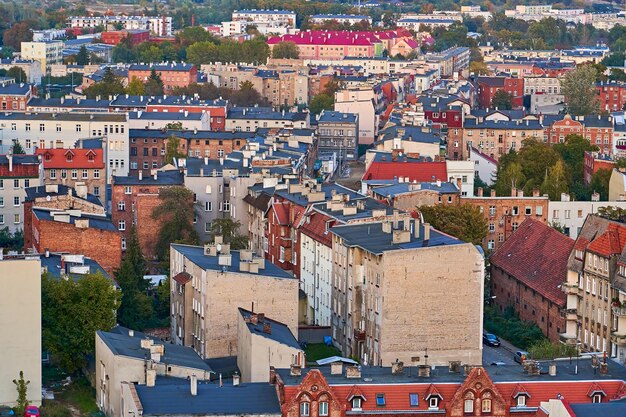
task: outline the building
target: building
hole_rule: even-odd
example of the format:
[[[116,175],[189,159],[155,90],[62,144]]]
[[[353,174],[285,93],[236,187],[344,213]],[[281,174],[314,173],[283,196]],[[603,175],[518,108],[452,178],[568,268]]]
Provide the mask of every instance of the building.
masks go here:
[[[574,117],[566,115],[556,120],[551,124],[546,124],[544,134],[544,141],[554,144],[564,142],[568,135],[575,134],[585,137],[593,145],[598,146],[600,154],[609,155],[613,155],[613,116],[607,116],[596,115],[588,116],[578,116]]]
[[[344,113],[333,111],[322,111],[320,114],[317,119],[319,140],[318,145],[318,151],[320,154],[331,153],[336,153],[340,161],[354,160],[358,158],[359,132],[359,114]]]
[[[228,131],[243,132],[256,132],[258,128],[278,129],[282,128],[289,129],[308,129],[310,126],[310,113],[299,111],[295,112],[287,111],[275,111],[271,108],[263,107],[233,107],[228,110],[226,118],[226,125],[225,129]]]
[[[489,185],[493,184],[497,171],[497,166],[498,162],[493,158],[489,156],[472,146],[468,148],[468,160],[474,162],[475,166],[475,177],[477,177],[486,184]]]
[[[130,46],[135,46],[141,43],[149,41],[150,36],[150,32],[147,30],[118,30],[114,31],[106,31],[101,33],[101,41],[102,43],[115,46],[126,40]]]
[[[210,380],[211,369],[192,349],[167,343],[138,332],[120,327],[116,327],[111,332],[97,331],[95,335],[95,376],[96,402],[99,408],[109,417],[119,416],[124,405],[122,391],[122,385],[130,381],[143,384],[144,387],[154,387],[157,376],[165,376],[183,378],[195,377],[198,381]]]
[[[358,144],[367,145],[373,143],[378,133],[379,123],[379,119],[374,102],[374,93],[371,87],[353,87],[340,90],[335,93],[335,99],[334,110],[343,113],[349,113],[358,115],[358,129],[359,135],[358,140]]]
[[[24,83],[27,80],[15,80],[19,83],[14,83],[4,84],[0,86],[0,108],[4,111],[12,110],[15,111],[21,110],[22,111],[26,109],[26,106],[32,96],[32,86]]]
[[[332,322],[333,343],[341,349],[343,356],[358,358],[361,364],[383,365],[399,360],[408,363],[438,365],[460,360],[466,363],[482,364],[482,326],[484,274],[482,253],[474,245],[463,242],[434,230],[429,226],[404,215],[389,221],[331,227],[333,267]],[[475,297],[458,297],[457,294],[475,294]],[[442,261],[454,258],[454,262]]]
[[[0,344],[4,353],[0,356],[0,367],[4,376],[0,382],[0,405],[11,407],[16,406],[16,386],[12,381],[20,377],[21,371],[25,380],[30,382],[27,388],[27,401],[33,405],[41,405],[42,395],[42,371],[41,358],[42,354],[41,333],[41,264],[38,257],[19,259],[4,259],[0,255],[0,285],[2,289],[0,293],[0,326],[3,330],[0,334]]]
[[[104,155],[105,151],[101,148],[88,148],[84,149],[80,148],[68,149],[58,148],[48,149],[44,148],[35,150],[36,155],[41,155],[41,159],[43,164],[43,183],[47,185],[50,184],[57,184],[64,185],[74,188],[79,183],[87,187],[87,192],[97,197],[104,197],[106,184],[105,165]]]
[[[169,37],[173,35],[172,24],[172,16],[72,16],[67,18],[67,24],[69,28],[75,28],[80,29],[87,28],[94,29],[101,26],[108,30],[117,30],[120,26],[125,30],[149,30],[151,34],[163,37]]]
[[[363,57],[367,58],[382,57],[384,47],[383,43],[377,36],[375,32],[367,32],[361,31],[357,32],[347,31],[302,31],[297,34],[270,37],[267,42],[268,46],[272,49],[277,44],[281,42],[293,42],[298,46],[300,59],[322,59],[341,60],[345,57]]]
[[[358,24],[365,21],[370,25],[372,25],[372,17],[365,15],[343,14],[317,14],[309,17],[309,22],[313,24],[321,24],[325,22],[330,22],[334,21],[340,23],[353,25]]]
[[[202,358],[210,358],[236,355],[238,353],[237,326],[239,314],[238,307],[262,312],[285,324],[293,334],[297,336],[298,306],[298,280],[277,267],[256,256],[250,251],[230,251],[229,245],[221,243],[217,236],[214,244],[208,244],[202,247],[172,244],[170,251],[170,270],[172,294],[172,315],[171,319],[172,339],[178,345],[191,346]]]
[[[42,72],[47,71],[51,65],[62,63],[64,43],[60,41],[32,41],[30,42],[22,42],[20,55],[21,59],[28,60],[35,60],[40,62]]]
[[[121,234],[121,248],[125,249],[133,226],[135,226],[143,255],[147,258],[152,259],[156,256],[156,247],[160,230],[160,220],[152,217],[153,210],[161,204],[160,193],[164,188],[178,187],[184,185],[183,173],[177,170],[170,171],[155,171],[153,175],[143,177],[143,171],[139,171],[137,177],[122,177],[114,176],[112,182],[111,211],[111,220],[115,227]]]
[[[523,221],[516,231],[490,256],[491,286],[491,295],[495,297],[493,301],[501,313],[511,306],[522,321],[535,323],[552,343],[559,343],[560,335],[565,329],[565,313],[566,297],[559,287],[565,280],[569,255],[574,245],[574,240],[564,235],[553,228],[530,217]]]
[[[578,201],[572,200],[570,196],[566,194],[562,194],[560,201],[549,201],[548,206],[548,224],[561,227],[564,234],[573,239],[577,238],[588,215],[598,213],[598,211],[604,208],[615,207],[615,208],[626,209],[626,201],[600,201],[600,194],[594,193],[591,201]]]
[[[288,26],[295,27],[296,23],[296,14],[294,11],[288,10],[243,9],[244,10],[234,10],[232,13],[232,21],[247,21],[254,22],[271,23],[280,26]]]
[[[41,165],[39,157],[31,155],[9,155],[0,155],[0,228],[8,227],[9,231],[13,233],[24,229],[24,209],[23,205],[25,200],[27,188],[41,185],[42,178]]]
[[[612,158],[607,155],[597,152],[592,152],[586,151],[584,157],[584,174],[583,179],[585,184],[590,184],[593,176],[596,173],[600,170],[603,169],[611,171],[616,167],[616,160]]]
[[[15,80],[21,82],[32,84],[39,85],[43,76],[45,73],[45,68],[42,68],[42,65],[40,61],[32,59],[31,60],[21,59],[0,59],[0,69],[8,70],[13,67],[17,67],[23,70],[26,75],[27,79],[25,80]]]
[[[421,157],[435,158],[439,157],[441,150],[441,138],[427,127],[398,125],[394,125],[384,129],[379,132],[379,138],[374,144],[376,150],[399,154],[405,154],[410,157]]]
[[[445,161],[434,161],[423,158],[411,158],[405,155],[397,155],[381,153],[376,153],[372,161],[367,168],[365,173],[362,178],[363,184],[368,186],[383,185],[398,182],[419,182],[448,181],[448,176],[447,165]]]
[[[418,207],[423,206],[429,206],[441,204],[458,204],[460,195],[460,181],[456,183],[438,181],[436,182],[417,182],[413,183],[405,182],[384,186],[374,187],[371,191],[372,197],[378,200],[383,201],[398,210],[409,212],[415,212]]]
[[[525,78],[499,77],[477,77],[478,93],[478,105],[482,108],[494,108],[493,99],[497,91],[504,91],[512,96],[512,104],[513,108],[519,108],[523,107],[523,103]]]
[[[181,112],[158,112],[154,111],[150,112],[140,110],[136,112],[129,112],[129,129],[147,129],[158,130],[156,129],[166,130],[172,125],[181,124],[183,130],[195,130],[206,131],[210,129],[210,116],[206,111],[200,112],[195,112],[191,113],[187,111]]]
[[[483,247],[489,250],[495,249],[502,245],[520,225],[526,218],[531,216],[542,223],[547,224],[549,199],[547,195],[540,196],[538,190],[534,190],[532,196],[524,196],[523,191],[513,189],[511,197],[497,197],[493,189],[490,196],[483,196],[483,192],[480,187],[476,197],[461,196],[461,204],[467,203],[478,207],[480,211],[485,217],[488,223],[488,234],[483,243]]]
[[[187,87],[189,84],[198,82],[198,75],[197,68],[191,64],[171,62],[173,63],[143,64],[131,64],[128,70],[128,82],[131,82],[133,78],[137,78],[143,82],[147,81],[153,70],[161,77],[165,91],[169,91],[176,87]]]
[[[270,377],[270,368],[287,368],[294,364],[304,366],[305,362],[304,352],[293,334],[287,325],[267,317],[262,313],[255,313],[239,307],[239,315],[237,324],[238,332],[238,344],[237,365],[241,373],[241,382],[268,382]]]

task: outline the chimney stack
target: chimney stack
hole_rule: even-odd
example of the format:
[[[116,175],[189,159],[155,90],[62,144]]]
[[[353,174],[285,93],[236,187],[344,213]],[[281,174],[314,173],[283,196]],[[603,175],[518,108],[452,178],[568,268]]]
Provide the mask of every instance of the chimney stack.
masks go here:
[[[424,223],[424,241],[428,241],[430,238],[430,227],[429,223]]]
[[[490,197],[495,198],[496,196],[496,190],[493,190],[492,188],[491,192]]]
[[[9,172],[12,172],[13,170],[13,156],[10,152],[7,156],[9,169]]]
[[[240,375],[236,372],[235,372],[232,377],[233,379],[233,386],[239,386],[240,382]]]
[[[138,173],[138,180],[141,181],[142,181],[143,175],[143,174],[142,170],[139,170]]]
[[[196,396],[197,394],[197,376],[194,374],[192,374],[190,380],[190,391],[192,396]]]
[[[477,191],[478,197],[483,197],[483,189],[482,187],[478,187]]]

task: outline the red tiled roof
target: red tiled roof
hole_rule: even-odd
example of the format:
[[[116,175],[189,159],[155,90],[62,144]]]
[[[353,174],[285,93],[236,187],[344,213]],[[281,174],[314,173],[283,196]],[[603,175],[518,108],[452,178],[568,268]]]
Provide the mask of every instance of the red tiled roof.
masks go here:
[[[308,215],[305,220],[300,228],[300,232],[323,244],[328,247],[332,247],[332,239],[331,234],[326,232],[326,223],[330,221],[329,228],[335,224],[335,220],[330,217],[318,212],[314,211]]]
[[[104,149],[69,149],[57,148],[55,149],[36,149],[36,155],[42,155],[44,169],[83,169],[87,168],[98,169],[104,169]],[[88,159],[93,156],[92,160]]]
[[[622,250],[626,244],[626,227],[615,223],[611,223],[606,231],[601,235],[590,243],[587,248],[589,250],[600,255],[609,256],[617,254],[621,254]]]
[[[490,258],[492,265],[501,269],[528,287],[534,290],[556,304],[563,306],[566,300],[565,295],[558,287],[566,279],[567,269],[567,262],[574,245],[573,240],[550,227],[532,218],[528,217],[519,227]]]
[[[289,208],[287,204],[273,202],[270,209],[273,209],[275,215],[280,225],[289,225]]]
[[[364,175],[362,180],[389,180],[400,177],[408,177],[411,182],[415,181],[420,182],[430,182],[434,179],[436,180],[447,181],[447,168],[445,162],[372,162],[370,166]]]
[[[378,43],[384,40],[401,37],[411,37],[410,33],[406,34],[403,31],[400,36],[397,31],[380,31],[376,32],[366,31],[334,31],[315,30],[311,31],[303,31],[296,34],[289,34],[278,36],[270,37],[267,42],[270,46],[284,41],[293,42],[299,45],[318,45],[322,44],[329,45],[372,45]]]
[[[184,285],[191,281],[191,275],[188,273],[184,271],[174,276],[173,279],[178,283],[182,285]]]

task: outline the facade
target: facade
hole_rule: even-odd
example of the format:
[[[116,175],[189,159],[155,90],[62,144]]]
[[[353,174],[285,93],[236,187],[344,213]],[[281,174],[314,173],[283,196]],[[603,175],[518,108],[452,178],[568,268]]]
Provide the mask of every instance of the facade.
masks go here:
[[[125,406],[122,397],[122,384],[128,381],[140,383],[147,387],[154,387],[157,376],[166,376],[184,378],[194,377],[201,381],[210,380],[211,369],[192,349],[167,343],[138,332],[120,327],[116,327],[110,332],[97,331],[95,337],[95,360],[96,402],[101,411],[108,417],[113,417],[121,415],[121,408]]]
[[[475,165],[475,177],[477,177],[486,184],[489,185],[493,184],[497,170],[497,161],[479,150],[472,146],[468,150],[468,160],[473,161]]]
[[[16,80],[17,83],[4,84],[0,86],[0,109],[4,111],[12,110],[14,111],[25,110],[27,105],[33,94],[31,85],[23,83],[28,80]]]
[[[513,190],[511,197],[497,197],[493,189],[490,196],[483,196],[482,189],[479,188],[477,197],[461,197],[461,204],[466,203],[477,206],[488,222],[488,234],[483,243],[483,247],[488,250],[492,250],[501,246],[511,235],[527,217],[531,216],[542,223],[547,224],[549,199],[548,196],[540,196],[539,191],[535,190],[532,196],[524,196],[523,191],[519,190]]]
[[[335,103],[334,108],[335,112],[358,114],[358,133],[359,131],[358,143],[365,145],[373,143],[378,133],[379,123],[379,117],[376,113],[374,102],[374,91],[370,88],[355,87],[353,88],[339,90],[335,94]]]
[[[374,144],[376,150],[387,152],[394,154],[405,154],[411,157],[427,157],[435,159],[440,156],[441,146],[441,140],[438,135],[434,134],[428,127],[410,126],[395,125],[379,131],[379,138]]]
[[[570,115],[566,115],[561,119],[553,122],[552,124],[545,127],[544,136],[544,140],[552,144],[564,142],[568,135],[575,134],[585,137],[592,144],[598,147],[601,154],[608,155],[613,155],[613,120],[611,116],[578,116],[574,118]]]
[[[24,204],[27,188],[41,185],[42,179],[41,164],[39,157],[31,155],[9,155],[0,155],[0,228],[8,227],[10,232],[13,233],[24,229]]]
[[[511,306],[523,321],[535,323],[552,343],[559,343],[560,335],[565,329],[565,313],[566,297],[559,287],[565,280],[568,259],[575,241],[547,225],[529,216],[519,227],[490,257],[491,281],[491,295],[496,297],[492,300],[501,312]]]
[[[196,83],[198,80],[197,68],[192,64],[180,63],[162,63],[158,64],[132,64],[128,70],[128,82],[132,81],[134,77],[144,82],[149,78],[153,70],[160,76],[165,90],[168,91],[176,87],[185,87],[192,83]]]
[[[23,59],[0,59],[0,69],[8,70],[12,67],[17,67],[23,70],[26,75],[27,79],[20,81],[24,82],[37,85],[41,83],[41,79],[45,73],[45,68],[42,68],[41,62],[33,59],[29,60]]]
[[[268,382],[270,377],[270,368],[287,368],[294,364],[303,366],[305,362],[304,352],[288,326],[280,322],[275,321],[261,313],[255,313],[239,307],[237,324],[238,334],[238,344],[237,365],[241,373],[241,379],[243,383],[256,382]]]
[[[101,41],[102,43],[115,46],[122,42],[125,39],[129,42],[130,46],[135,46],[141,43],[149,41],[150,36],[150,32],[147,30],[118,30],[114,31],[106,31],[101,33]]]
[[[340,226],[329,229],[333,236],[332,248],[333,264],[332,325],[333,341],[346,357],[356,356],[362,364],[385,365],[396,360],[414,364],[413,358],[425,358],[418,364],[438,365],[457,360],[475,364],[482,364],[482,326],[484,270],[482,266],[484,261],[482,253],[473,245],[466,244],[432,229],[429,224],[421,224],[406,215],[382,222]],[[480,297],[457,297],[453,303],[445,303],[446,294],[480,294]],[[432,262],[432,259],[454,259],[454,262]],[[410,326],[406,325],[408,317],[412,321]],[[440,284],[433,285],[433,278]]]
[[[398,210],[409,212],[415,212],[418,207],[423,206],[429,206],[443,204],[458,204],[461,193],[459,187],[460,183],[444,182],[439,181],[437,182],[430,182],[410,183],[406,182],[384,186],[376,187],[371,190],[372,197],[378,200],[383,201]]]
[[[210,358],[236,355],[238,351],[237,332],[238,308],[248,308],[263,312],[285,324],[293,334],[297,336],[298,306],[298,281],[290,275],[273,265],[265,262],[263,258],[254,256],[251,251],[230,251],[228,244],[214,243],[200,247],[172,244],[170,251],[172,324],[172,340],[178,345],[191,346],[202,358]],[[186,279],[176,279],[182,272]],[[215,241],[220,241],[218,236]]]
[[[187,111],[181,112],[149,112],[139,110],[138,112],[129,112],[129,129],[136,129],[168,130],[170,125],[180,123],[183,130],[195,130],[206,131],[210,129],[210,117],[208,113],[204,111],[191,113]]]
[[[372,17],[365,15],[343,14],[318,14],[310,16],[309,21],[314,24],[321,24],[325,22],[329,22],[335,21],[339,23],[345,23],[353,25],[360,23],[364,21],[372,25]]]
[[[102,26],[107,30],[112,30],[121,25],[124,30],[148,30],[153,34],[157,36],[172,36],[172,16],[72,16],[67,19],[68,27],[81,29],[86,28],[94,28]]]
[[[52,149],[44,149],[35,150],[36,155],[41,155],[41,159],[43,164],[43,183],[47,185],[52,184],[66,185],[73,188],[79,183],[87,187],[87,192],[98,197],[105,197],[106,178],[105,169],[104,150],[100,148],[88,149],[75,148],[71,149],[56,148]]]
[[[41,335],[41,264],[38,257],[23,259],[3,259],[0,255],[0,285],[2,289],[0,293],[0,326],[3,330],[0,334],[0,344],[4,353],[0,356],[0,368],[5,376],[0,382],[0,404],[11,407],[16,406],[16,386],[12,381],[19,378],[22,371],[25,380],[30,381],[27,390],[27,399],[31,405],[41,405],[42,396],[41,357],[42,352]]]
[[[493,108],[494,106],[492,102],[496,92],[501,90],[511,95],[514,108],[520,108],[523,106],[523,102],[525,79],[523,78],[495,77],[478,77],[477,81],[478,87],[478,103],[481,108]]]
[[[596,173],[600,170],[603,169],[611,171],[616,167],[616,161],[607,155],[596,152],[592,152],[586,151],[584,157],[584,175],[583,179],[585,184],[590,184],[593,176]]]
[[[21,50],[20,57],[25,60],[35,60],[40,62],[42,72],[47,71],[51,65],[62,63],[63,55],[64,43],[60,41],[41,41],[37,42],[34,41],[30,42],[21,42]]]
[[[359,122],[359,114],[342,113],[334,111],[322,111],[317,120],[318,124],[318,133],[319,137],[318,150],[319,154],[332,153],[336,153],[340,161],[353,160],[358,158]]]
[[[622,209],[626,209],[626,201],[599,201],[599,194],[595,194],[592,198],[592,201],[572,201],[569,195],[562,195],[561,201],[549,201],[548,206],[548,225],[557,225],[563,228],[563,233],[573,239],[576,239],[581,231],[585,221],[588,215],[597,214],[599,210],[603,208],[614,207]]]
[[[305,129],[310,127],[310,115],[305,112],[281,112],[275,111],[270,108],[254,107],[234,107],[229,109],[226,119],[226,130],[238,132],[254,132],[260,128],[266,128],[273,129],[277,128],[294,129]]]
[[[279,25],[295,27],[296,21],[296,14],[294,11],[288,10],[243,9],[244,10],[234,10],[232,14],[232,21],[246,21],[268,23]]]

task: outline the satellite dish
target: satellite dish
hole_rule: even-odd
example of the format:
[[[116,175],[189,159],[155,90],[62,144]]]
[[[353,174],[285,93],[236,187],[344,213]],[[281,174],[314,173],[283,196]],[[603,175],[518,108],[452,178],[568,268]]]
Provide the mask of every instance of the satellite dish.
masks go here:
[[[217,251],[220,252],[222,248],[222,245],[221,244],[217,244],[216,247]]]

